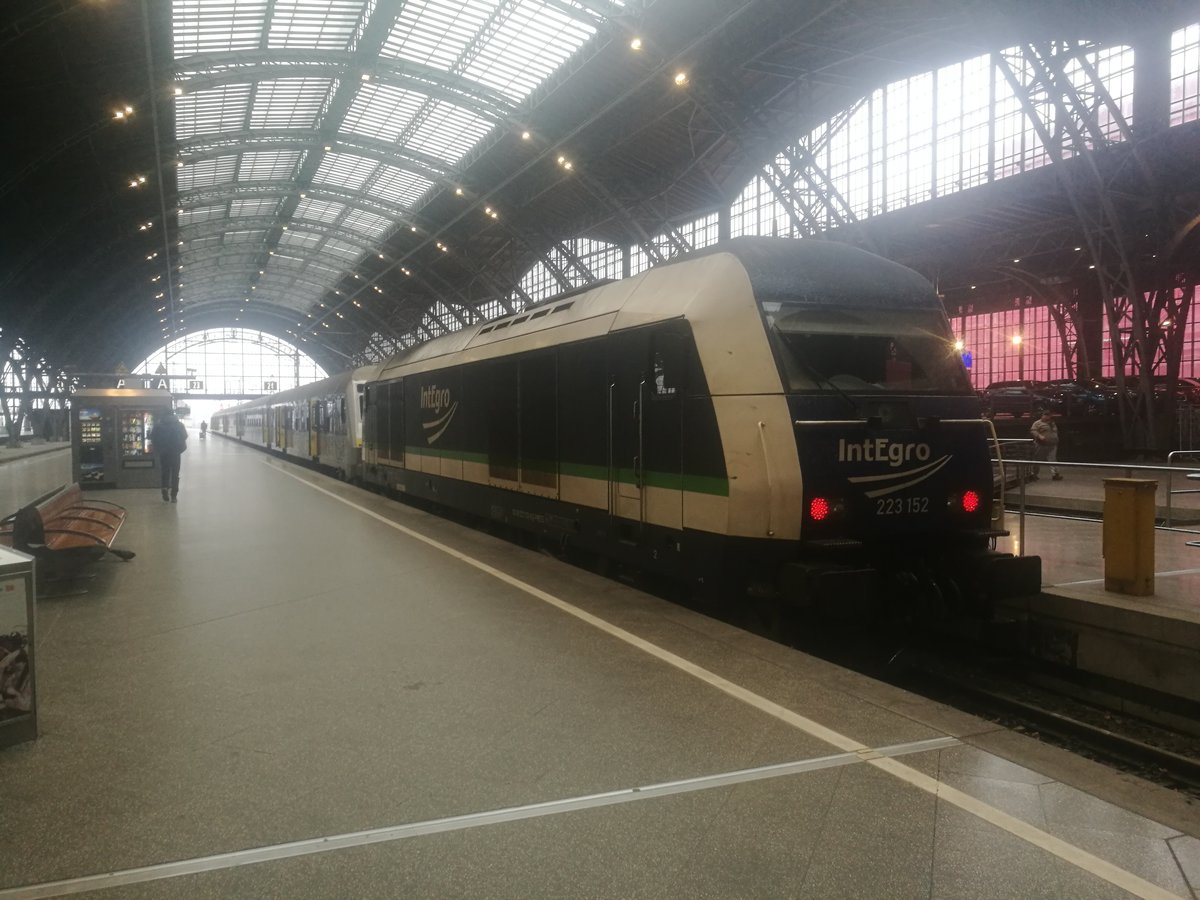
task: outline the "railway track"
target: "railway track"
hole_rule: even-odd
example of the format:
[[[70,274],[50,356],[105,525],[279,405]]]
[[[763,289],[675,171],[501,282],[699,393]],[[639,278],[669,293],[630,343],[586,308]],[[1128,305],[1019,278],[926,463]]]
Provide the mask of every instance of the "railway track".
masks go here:
[[[1030,681],[1029,672],[1040,673],[1029,660],[1018,657],[990,657],[983,662],[907,648],[891,657],[882,672],[873,673],[889,682],[1058,745],[1079,754],[1200,798],[1200,736],[1146,721],[1145,719],[1080,700],[1070,694],[1073,686],[1068,676],[1056,672],[1048,678],[1061,684],[1061,689]],[[1120,699],[1113,697],[1113,705],[1119,705]]]

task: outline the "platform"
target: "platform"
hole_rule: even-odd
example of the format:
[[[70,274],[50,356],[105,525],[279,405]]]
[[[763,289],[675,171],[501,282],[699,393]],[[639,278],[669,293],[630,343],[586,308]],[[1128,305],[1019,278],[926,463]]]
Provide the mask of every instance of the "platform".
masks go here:
[[[138,552],[136,560],[102,562],[88,594],[40,603],[38,670],[42,735],[36,743],[0,753],[0,898],[102,890],[98,896],[487,897],[577,896],[1052,897],[1193,896],[1200,887],[1200,819],[1193,804],[1176,794],[509,543],[217,439],[190,442],[178,505],[164,504],[153,490],[104,492],[130,510],[119,544]],[[37,493],[66,479],[70,454],[48,454],[4,465],[5,491]]]

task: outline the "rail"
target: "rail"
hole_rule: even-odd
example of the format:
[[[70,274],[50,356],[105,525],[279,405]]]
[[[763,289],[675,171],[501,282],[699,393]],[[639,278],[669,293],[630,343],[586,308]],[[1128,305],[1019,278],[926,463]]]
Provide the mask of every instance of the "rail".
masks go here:
[[[1027,514],[1026,485],[1031,473],[1048,466],[1063,470],[1114,470],[1123,472],[1125,478],[1133,478],[1135,473],[1166,474],[1167,508],[1163,523],[1154,527],[1183,531],[1189,534],[1199,533],[1194,531],[1174,528],[1171,517],[1171,476],[1181,474],[1190,479],[1200,482],[1200,467],[1185,467],[1172,464],[1174,454],[1193,453],[1200,458],[1200,451],[1176,451],[1168,455],[1168,465],[1154,465],[1123,463],[1085,463],[1028,459],[1002,455],[991,460],[993,464],[1001,467],[1000,471],[1005,472],[1004,466],[1008,466],[1008,472],[1015,473],[1018,489],[1018,555],[1023,557],[1025,550],[1025,519]],[[1031,445],[1032,441],[1021,439],[1001,439],[1001,450],[1007,447],[1017,450],[1022,445]],[[1185,489],[1174,493],[1200,493],[1200,490]],[[1188,546],[1200,546],[1200,540],[1186,542]]]

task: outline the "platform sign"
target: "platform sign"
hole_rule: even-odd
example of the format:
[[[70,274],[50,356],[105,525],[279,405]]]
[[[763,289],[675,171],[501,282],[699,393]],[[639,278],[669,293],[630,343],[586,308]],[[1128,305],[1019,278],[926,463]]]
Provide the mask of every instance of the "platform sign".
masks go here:
[[[33,560],[25,555],[0,546],[0,748],[36,738],[36,702],[34,668],[34,641]]]
[[[263,381],[263,392],[276,392],[278,389],[276,381]]]
[[[204,391],[204,382],[201,380],[187,380],[187,391]]]

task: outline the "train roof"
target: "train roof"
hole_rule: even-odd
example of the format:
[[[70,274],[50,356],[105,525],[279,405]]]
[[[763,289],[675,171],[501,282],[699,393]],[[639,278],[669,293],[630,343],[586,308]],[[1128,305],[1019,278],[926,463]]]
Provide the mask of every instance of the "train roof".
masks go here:
[[[687,257],[693,259],[711,252],[728,252],[737,257],[744,266],[759,301],[785,301],[837,306],[887,308],[942,308],[933,286],[922,275],[900,264],[853,246],[824,240],[757,237],[739,237]]]
[[[462,354],[462,361],[488,358],[539,347],[595,337],[612,331],[677,318],[697,319],[702,316],[727,316],[735,295],[759,300],[877,308],[885,307],[942,308],[930,283],[917,273],[901,265],[849,245],[811,239],[745,237],[729,240],[625,279],[555,297],[534,306],[439,337],[397,355],[381,365],[381,379],[436,367],[447,355]]]

